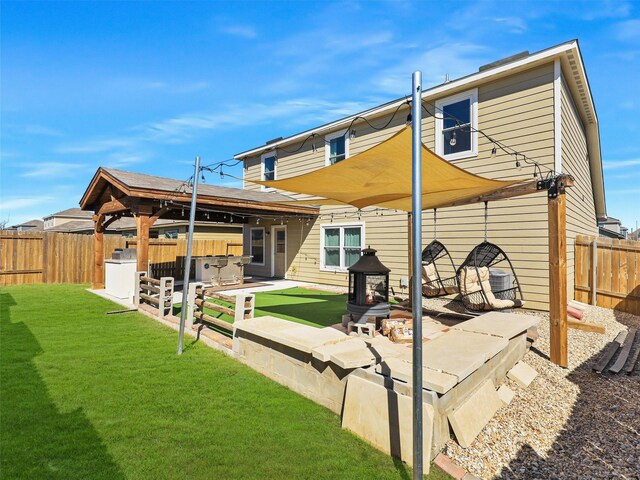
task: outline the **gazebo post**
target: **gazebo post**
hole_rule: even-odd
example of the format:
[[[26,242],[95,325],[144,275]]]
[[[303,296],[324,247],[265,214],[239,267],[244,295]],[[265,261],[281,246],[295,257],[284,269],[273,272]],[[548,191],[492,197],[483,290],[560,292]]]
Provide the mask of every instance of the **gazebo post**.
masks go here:
[[[140,209],[136,213],[136,220],[137,238],[136,247],[137,267],[137,271],[143,271],[148,273],[149,265],[149,232],[151,224],[150,217],[151,212]]]
[[[550,332],[550,361],[562,367],[568,367],[567,311],[567,255],[566,250],[567,246],[566,229],[566,197],[563,189],[558,189],[557,195],[548,199],[548,222],[549,256]]]
[[[103,225],[104,215],[93,215],[94,227],[94,265],[93,274],[92,289],[102,289],[105,287],[104,280],[104,229]]]

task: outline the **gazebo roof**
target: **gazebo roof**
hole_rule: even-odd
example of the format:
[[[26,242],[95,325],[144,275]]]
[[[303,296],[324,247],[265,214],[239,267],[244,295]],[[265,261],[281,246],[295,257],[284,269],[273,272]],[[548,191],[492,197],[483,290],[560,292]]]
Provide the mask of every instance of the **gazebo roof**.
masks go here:
[[[100,167],[93,177],[80,202],[81,210],[92,210],[96,213],[108,215],[124,214],[134,206],[148,205],[160,209],[160,202],[175,202],[179,207],[188,204],[191,198],[191,187],[183,181],[175,179],[131,172],[109,168]],[[273,192],[254,191],[206,184],[200,184],[198,188],[197,207],[213,209],[239,215],[249,215],[269,212],[273,214],[292,215],[314,215],[318,212],[317,208],[306,206],[296,206],[284,203],[293,200],[289,197]],[[162,216],[162,218],[171,218],[171,214]]]

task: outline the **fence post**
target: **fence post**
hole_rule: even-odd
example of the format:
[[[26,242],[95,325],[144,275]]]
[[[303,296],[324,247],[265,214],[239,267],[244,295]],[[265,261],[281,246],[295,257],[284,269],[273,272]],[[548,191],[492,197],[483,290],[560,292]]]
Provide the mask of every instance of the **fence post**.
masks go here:
[[[203,284],[198,282],[192,282],[188,284],[187,299],[187,312],[185,320],[185,324],[186,328],[191,329],[193,325],[194,321],[194,312],[196,307],[195,300],[197,295],[196,290],[199,288],[203,288]],[[184,304],[180,307],[184,309]]]
[[[598,269],[597,260],[597,238],[593,240],[592,247],[592,271],[591,296],[592,294],[591,303],[593,306],[597,305],[597,267]]]
[[[163,318],[172,312],[173,300],[173,277],[160,277],[160,288],[158,309],[159,316]],[[169,306],[164,305],[168,300]]]
[[[141,281],[141,277],[147,274],[145,273],[147,272],[141,272],[139,271],[135,273],[135,279],[134,300],[134,305],[139,307],[140,303]]]
[[[236,297],[234,323],[247,318],[253,318],[254,314],[255,304],[255,295],[251,294],[238,294]],[[246,303],[250,303],[247,307]]]

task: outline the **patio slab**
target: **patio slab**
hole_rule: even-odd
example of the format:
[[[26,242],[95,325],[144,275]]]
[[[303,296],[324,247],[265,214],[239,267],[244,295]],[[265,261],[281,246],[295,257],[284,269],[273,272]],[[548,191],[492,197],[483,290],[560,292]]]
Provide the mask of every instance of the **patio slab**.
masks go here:
[[[451,330],[426,343],[423,347],[423,366],[428,368],[456,376],[460,382],[480,367],[488,360],[497,354],[509,344],[507,339],[481,334],[456,330]],[[411,358],[411,351],[404,358]]]
[[[374,357],[368,351],[367,344],[361,339],[351,337],[347,337],[346,339],[337,343],[332,343],[313,348],[311,351],[313,357],[323,362],[330,361],[332,356],[337,354],[355,351],[367,351],[372,359]]]
[[[401,359],[397,357],[385,358],[384,361],[376,366],[376,372],[410,384],[413,382],[413,372],[412,363]],[[458,377],[447,373],[441,372],[427,368],[423,368],[422,372],[423,382],[423,388],[442,394],[446,393],[458,384]]]
[[[330,327],[320,329],[310,326],[302,325],[275,317],[269,316],[263,316],[245,320],[234,323],[234,329],[256,335],[306,353],[311,353],[312,349],[327,344],[340,342],[351,338],[339,331]]]
[[[500,337],[508,340],[524,332],[529,328],[539,323],[539,319],[533,316],[509,313],[490,312],[463,322],[453,327],[451,329],[476,333],[480,333]]]
[[[503,404],[498,394],[492,381],[488,380],[448,416],[449,421],[459,443],[463,448],[467,448]]]

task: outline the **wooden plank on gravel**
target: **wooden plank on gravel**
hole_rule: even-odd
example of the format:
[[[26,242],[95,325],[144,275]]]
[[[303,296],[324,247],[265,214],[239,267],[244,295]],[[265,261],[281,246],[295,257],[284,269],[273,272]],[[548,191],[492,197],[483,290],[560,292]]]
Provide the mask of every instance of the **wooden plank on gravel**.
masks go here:
[[[636,348],[634,353],[631,356],[631,360],[625,371],[627,375],[631,375],[634,369],[635,365],[638,360],[640,356],[640,341]]]
[[[569,328],[576,329],[589,332],[593,332],[603,334],[605,333],[605,329],[604,325],[601,325],[589,322],[579,320],[571,318],[567,318],[567,325]]]
[[[607,345],[605,349],[603,354],[593,368],[593,371],[600,373],[605,370],[608,364],[620,347],[626,338],[627,332],[622,330],[613,341]]]
[[[628,358],[631,348],[633,344],[636,333],[636,328],[630,328],[627,335],[621,350],[616,361],[609,369],[609,371],[615,373],[619,373],[623,368]]]

